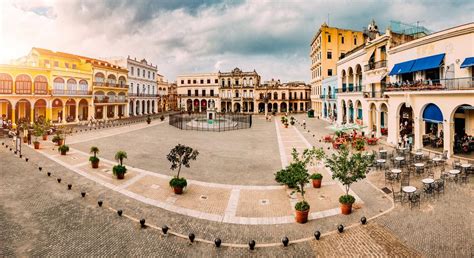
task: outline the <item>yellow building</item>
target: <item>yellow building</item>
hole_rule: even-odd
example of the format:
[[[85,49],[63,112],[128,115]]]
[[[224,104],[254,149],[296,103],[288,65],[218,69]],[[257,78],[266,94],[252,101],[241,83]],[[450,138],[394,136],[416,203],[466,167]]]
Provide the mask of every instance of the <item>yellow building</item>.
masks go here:
[[[336,64],[339,59],[344,57],[347,52],[363,44],[365,40],[363,32],[337,28],[335,27],[330,27],[324,22],[310,43],[311,49],[310,53],[311,61],[311,106],[315,111],[315,115],[321,116],[323,99],[321,99],[322,92],[322,81],[325,79],[336,75]]]
[[[41,117],[49,119],[56,123],[77,122],[88,118],[88,110],[91,103],[91,65],[73,55],[37,48],[33,48],[28,55],[13,61],[11,65],[0,65],[0,113],[5,119],[17,123],[21,118],[31,123]]]
[[[14,61],[8,65],[0,65],[0,115],[3,120],[9,120],[15,124],[22,120],[32,122],[42,117],[50,120],[54,123],[75,123],[88,120],[93,117],[98,119],[107,118],[115,118],[128,113],[123,111],[127,104],[127,70],[103,61],[91,58],[33,47],[29,54]],[[107,112],[105,117],[103,112]]]

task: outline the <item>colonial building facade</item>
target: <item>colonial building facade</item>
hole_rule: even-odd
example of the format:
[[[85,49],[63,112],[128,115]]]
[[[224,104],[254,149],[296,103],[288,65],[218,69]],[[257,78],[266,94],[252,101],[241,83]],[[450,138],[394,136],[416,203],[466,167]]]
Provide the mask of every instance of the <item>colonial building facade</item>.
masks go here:
[[[280,83],[280,80],[267,81],[256,87],[256,104],[258,108],[257,112],[260,113],[268,112],[283,113],[289,113],[304,112],[309,109],[310,101],[310,86],[305,84],[304,82],[296,82]]]
[[[362,32],[330,27],[325,23],[323,23],[316,34],[312,39],[310,46],[311,69],[311,108],[315,110],[315,114],[319,116],[323,115],[323,100],[321,99],[322,91],[322,84],[323,80],[336,75],[336,62],[348,52],[364,43],[364,35]]]
[[[255,70],[251,72],[244,72],[237,67],[230,72],[218,72],[219,91],[221,102],[221,112],[253,113],[256,111],[254,99],[256,86],[257,88],[260,84],[260,76]]]
[[[179,75],[177,78],[177,91],[180,110],[196,112],[203,112],[212,107],[216,108],[217,110],[221,110],[219,95],[218,73],[204,73],[202,74]]]
[[[127,69],[128,71],[128,80],[129,84],[128,93],[128,115],[133,116],[152,114],[158,112],[158,103],[159,99],[157,83],[157,66],[150,63],[145,59],[138,60],[135,58],[131,59],[129,55],[127,58],[110,59],[111,62]]]

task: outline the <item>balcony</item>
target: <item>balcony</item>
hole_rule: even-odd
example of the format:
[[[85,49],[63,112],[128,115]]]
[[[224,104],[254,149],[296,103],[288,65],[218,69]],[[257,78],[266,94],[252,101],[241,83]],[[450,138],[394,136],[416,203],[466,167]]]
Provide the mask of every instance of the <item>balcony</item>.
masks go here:
[[[99,82],[95,81],[91,84],[96,87],[101,87],[118,88],[128,88],[128,85],[126,84],[121,84],[106,82]]]
[[[51,91],[52,95],[64,95],[79,96],[92,95],[92,93],[91,91],[83,90],[72,90],[58,89],[54,89],[52,90]]]
[[[219,97],[219,94],[178,94],[179,97]]]
[[[101,103],[105,104],[110,103],[126,103],[127,101],[125,97],[117,98],[110,98],[107,96],[96,96],[94,99],[94,103],[97,104]]]
[[[319,95],[320,99],[325,99],[326,97],[326,95],[320,95],[320,97]]]
[[[129,93],[128,95],[132,97],[158,97],[160,96],[159,94],[155,94],[139,93]]]
[[[366,65],[364,65],[364,71],[368,71],[387,67],[387,62],[386,60],[382,60],[382,61],[373,62],[369,63]]]
[[[367,92],[364,92],[364,98],[375,99],[386,98],[385,91],[371,91]]]
[[[398,91],[436,91],[443,90],[447,91],[452,90],[474,90],[474,81],[472,77],[468,77],[464,78],[443,79],[435,80],[420,80],[412,82],[407,82],[393,83],[387,84],[386,92],[387,91],[393,92]]]
[[[344,93],[357,92],[361,92],[362,90],[362,86],[360,85],[352,86],[352,84],[349,85],[349,88],[345,88],[344,86],[345,86],[343,83],[343,88],[341,89],[336,89],[336,93]]]

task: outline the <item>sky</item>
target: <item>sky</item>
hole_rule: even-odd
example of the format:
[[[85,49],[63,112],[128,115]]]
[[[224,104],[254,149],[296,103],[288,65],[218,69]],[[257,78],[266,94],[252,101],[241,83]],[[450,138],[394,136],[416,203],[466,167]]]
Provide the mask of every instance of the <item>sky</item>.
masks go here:
[[[243,0],[46,0],[0,0],[0,63],[7,63],[12,59],[26,55],[33,46],[98,58],[128,56],[146,60],[158,65],[159,73],[165,76],[168,81],[176,81],[176,75],[205,72],[229,71],[236,67],[246,71],[256,70],[264,80],[277,79],[284,81],[310,81],[310,62],[309,53],[311,39],[323,22],[335,27],[363,30],[373,18],[383,32],[392,19],[411,24],[420,24],[434,31],[474,21],[474,0],[461,1],[439,0],[432,1],[334,0],[308,0],[304,1],[276,0],[272,1],[262,0],[249,1]]]

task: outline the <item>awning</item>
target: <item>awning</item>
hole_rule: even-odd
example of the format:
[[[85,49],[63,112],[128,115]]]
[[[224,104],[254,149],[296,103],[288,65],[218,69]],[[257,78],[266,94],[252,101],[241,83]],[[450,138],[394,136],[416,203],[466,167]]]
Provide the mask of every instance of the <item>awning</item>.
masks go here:
[[[411,72],[421,71],[435,68],[439,68],[444,58],[445,54],[443,53],[444,54],[440,54],[426,57],[418,59],[416,59],[410,71]]]
[[[415,61],[413,60],[395,64],[391,71],[389,75],[391,76],[393,75],[397,75],[411,72],[411,69]]]
[[[464,110],[474,110],[474,106],[462,106],[460,107]]]
[[[425,109],[423,112],[423,120],[428,122],[437,123],[443,123],[443,116],[441,111],[437,105],[433,104],[429,104]]]
[[[465,59],[461,65],[460,68],[465,68],[469,67],[474,66],[474,57],[469,57]]]

